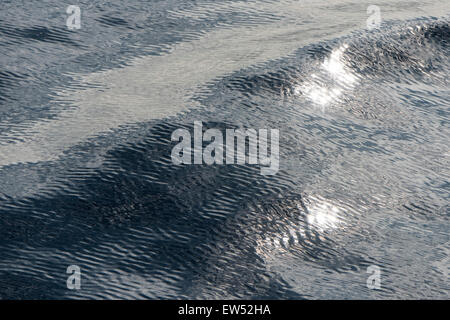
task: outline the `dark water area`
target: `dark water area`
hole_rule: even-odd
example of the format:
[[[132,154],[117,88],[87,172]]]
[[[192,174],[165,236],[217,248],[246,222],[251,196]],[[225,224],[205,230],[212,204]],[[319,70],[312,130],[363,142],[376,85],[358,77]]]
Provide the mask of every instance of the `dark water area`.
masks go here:
[[[146,1],[108,2],[76,1],[81,10],[81,29],[69,30],[66,25],[66,4],[58,1],[0,1],[0,299],[448,299],[449,295],[450,134],[449,119],[450,29],[449,6],[439,1],[423,2],[420,10],[401,1],[380,4],[383,21],[379,29],[369,30],[365,27],[368,3],[341,0],[331,5],[314,1]],[[170,138],[177,128],[194,132],[194,122],[223,131],[230,128],[279,129],[279,172],[262,176],[260,164],[173,164],[170,153],[177,143]],[[81,289],[68,290],[66,268],[72,264],[81,268]],[[366,284],[370,265],[381,269],[381,287],[373,291]]]

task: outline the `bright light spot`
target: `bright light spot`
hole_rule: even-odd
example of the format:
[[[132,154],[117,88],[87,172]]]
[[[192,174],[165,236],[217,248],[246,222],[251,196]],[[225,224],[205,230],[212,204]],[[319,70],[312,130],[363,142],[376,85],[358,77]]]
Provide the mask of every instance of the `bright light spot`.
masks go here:
[[[311,81],[297,87],[294,91],[297,94],[302,94],[315,103],[323,107],[338,99],[344,93],[344,89],[352,89],[354,85],[357,81],[357,77],[347,67],[343,58],[343,54],[348,47],[349,46],[345,44],[332,52],[329,57],[324,60],[321,66],[319,74],[315,73],[310,75]]]
[[[337,228],[341,223],[340,214],[341,216],[341,210],[337,207],[332,204],[320,199],[312,198],[313,202],[311,206],[308,207],[309,215],[308,213],[307,220],[312,228],[316,228],[318,231],[322,231],[333,228]]]

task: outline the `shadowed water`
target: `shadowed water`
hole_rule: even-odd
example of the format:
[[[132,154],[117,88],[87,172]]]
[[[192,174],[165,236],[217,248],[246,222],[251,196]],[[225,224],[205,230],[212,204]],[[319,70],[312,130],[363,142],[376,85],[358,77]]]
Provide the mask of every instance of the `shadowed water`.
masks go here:
[[[441,1],[380,3],[383,21],[380,29],[365,29],[368,2],[342,0],[332,4],[309,1],[155,1],[111,2],[107,4],[78,1],[82,11],[82,29],[70,32],[65,25],[66,4],[32,1],[26,8],[5,0],[0,16],[0,299],[109,298],[194,298],[299,299],[448,298],[449,294],[449,83],[449,6]],[[275,128],[280,130],[280,170],[273,176],[260,175],[260,165],[173,165],[171,133],[180,127],[193,132],[194,121],[203,121],[203,128]],[[81,290],[67,290],[67,266],[76,264],[82,269]],[[366,269],[373,264],[381,268],[381,289],[368,289]]]

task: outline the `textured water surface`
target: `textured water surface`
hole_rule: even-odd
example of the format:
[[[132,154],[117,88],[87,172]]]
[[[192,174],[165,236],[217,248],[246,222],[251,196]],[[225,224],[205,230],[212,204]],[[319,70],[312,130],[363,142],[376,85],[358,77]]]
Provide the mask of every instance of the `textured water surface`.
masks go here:
[[[449,178],[450,146],[449,142],[450,6],[447,1],[380,1],[382,23],[379,29],[366,29],[368,1],[108,1],[75,1],[81,8],[81,30],[69,30],[66,25],[66,4],[58,1],[0,1],[0,299],[53,299],[57,298],[96,299],[191,298],[348,299],[449,298]],[[173,165],[171,133],[180,127],[193,132],[194,121],[203,121],[203,128],[276,128],[280,130],[280,168],[276,175],[262,176],[258,165]],[[78,265],[82,271],[81,290],[69,290],[66,285],[68,265]],[[368,267],[374,265],[381,269],[381,288],[374,290],[367,288]]]

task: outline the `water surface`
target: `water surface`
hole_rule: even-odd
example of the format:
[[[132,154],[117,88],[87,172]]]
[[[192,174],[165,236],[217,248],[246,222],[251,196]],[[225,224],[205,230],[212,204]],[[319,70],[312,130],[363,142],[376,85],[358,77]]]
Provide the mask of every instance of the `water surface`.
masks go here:
[[[3,1],[0,13],[0,262],[0,297],[4,299],[132,299],[181,298],[312,299],[416,299],[449,297],[449,79],[449,3],[445,1],[379,1],[382,23],[379,29],[366,29],[368,1],[111,1],[107,2],[77,1],[81,9],[81,29],[72,31],[66,27],[66,4],[58,1]],[[192,131],[194,121],[202,121],[205,128],[278,128],[280,132],[280,171],[274,176],[261,176],[259,165],[173,165],[171,133],[180,127]],[[67,266],[78,265],[82,271],[81,290],[66,289]],[[366,286],[367,268],[373,264],[381,269],[381,288],[373,291]]]

